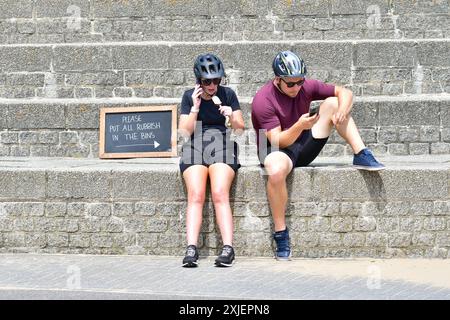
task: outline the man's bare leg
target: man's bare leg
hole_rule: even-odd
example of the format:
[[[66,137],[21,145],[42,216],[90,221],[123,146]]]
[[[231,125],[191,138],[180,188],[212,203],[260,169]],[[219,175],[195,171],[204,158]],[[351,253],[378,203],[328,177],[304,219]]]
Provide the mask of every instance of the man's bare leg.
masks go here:
[[[285,216],[288,198],[288,195],[286,183],[286,179],[293,167],[291,159],[283,152],[276,151],[271,153],[265,158],[264,165],[268,175],[267,190],[268,198],[274,222],[274,231],[281,231],[286,229],[286,225]]]

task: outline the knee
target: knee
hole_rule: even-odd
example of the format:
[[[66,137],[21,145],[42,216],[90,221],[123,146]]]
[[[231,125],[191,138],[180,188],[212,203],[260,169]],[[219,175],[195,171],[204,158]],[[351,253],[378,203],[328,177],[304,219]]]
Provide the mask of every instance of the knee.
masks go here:
[[[322,109],[324,113],[328,113],[331,115],[333,115],[338,109],[338,99],[335,97],[328,97],[330,98],[326,98],[320,107],[320,113],[322,113]]]
[[[272,163],[267,166],[266,165],[266,169],[268,174],[268,182],[272,184],[277,184],[284,183],[288,174],[289,174],[289,170],[285,166]]]
[[[228,190],[225,188],[219,186],[211,189],[211,196],[214,203],[225,203],[229,201],[229,190]]]
[[[205,190],[193,190],[189,192],[188,197],[188,201],[192,203],[203,204],[205,201]]]

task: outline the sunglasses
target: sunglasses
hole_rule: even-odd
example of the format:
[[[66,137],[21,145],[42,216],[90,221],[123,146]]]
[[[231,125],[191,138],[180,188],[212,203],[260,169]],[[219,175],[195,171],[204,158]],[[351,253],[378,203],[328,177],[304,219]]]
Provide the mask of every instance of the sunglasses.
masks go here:
[[[305,78],[302,79],[296,82],[288,82],[283,79],[283,78],[279,78],[288,86],[286,87],[291,88],[295,86],[296,85],[300,86],[304,84],[305,80]]]
[[[211,84],[212,82],[215,85],[219,85],[221,82],[221,78],[216,78],[212,79],[201,79],[201,84],[207,86]]]

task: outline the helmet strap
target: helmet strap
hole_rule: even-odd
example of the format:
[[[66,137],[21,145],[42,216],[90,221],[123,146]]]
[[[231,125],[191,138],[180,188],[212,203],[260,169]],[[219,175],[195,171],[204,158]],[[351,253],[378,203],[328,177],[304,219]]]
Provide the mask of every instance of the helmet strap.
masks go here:
[[[281,93],[285,94],[286,93],[282,90],[281,85],[281,80],[282,79],[278,78],[274,81],[276,81],[276,86]]]

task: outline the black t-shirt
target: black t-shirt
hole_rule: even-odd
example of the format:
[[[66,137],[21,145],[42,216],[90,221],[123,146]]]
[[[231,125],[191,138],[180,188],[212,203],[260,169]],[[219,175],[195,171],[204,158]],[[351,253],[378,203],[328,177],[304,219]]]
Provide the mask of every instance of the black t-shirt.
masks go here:
[[[209,129],[217,129],[224,133],[226,132],[225,117],[219,112],[219,108],[214,104],[212,100],[207,100],[201,99],[200,110],[197,117],[197,121],[202,121],[202,131],[204,132]],[[221,101],[223,106],[230,106],[233,111],[240,110],[240,106],[236,94],[231,88],[219,86],[216,94]],[[193,105],[192,95],[194,91],[194,88],[184,92],[181,104],[181,110],[180,114],[184,115],[188,115]]]

